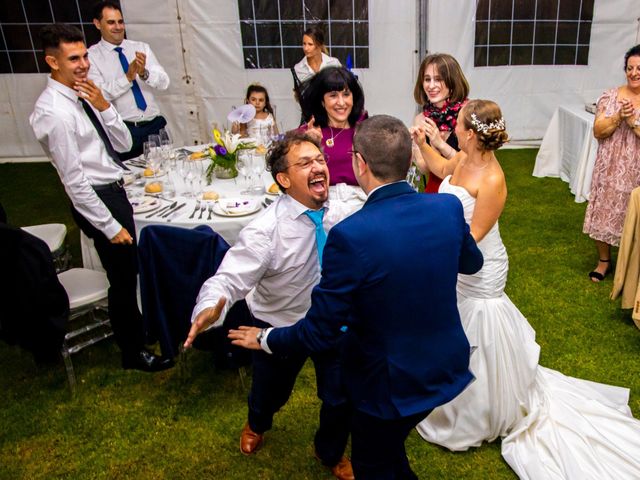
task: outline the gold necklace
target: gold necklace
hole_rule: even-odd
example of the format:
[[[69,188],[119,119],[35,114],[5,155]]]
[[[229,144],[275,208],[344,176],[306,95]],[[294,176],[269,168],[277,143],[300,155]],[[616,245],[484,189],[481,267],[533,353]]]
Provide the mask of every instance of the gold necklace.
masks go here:
[[[339,133],[335,135],[331,126],[329,126],[329,128],[331,132],[331,138],[327,139],[325,143],[327,147],[331,148],[335,145],[335,141],[334,140],[342,133],[347,129],[341,129]]]

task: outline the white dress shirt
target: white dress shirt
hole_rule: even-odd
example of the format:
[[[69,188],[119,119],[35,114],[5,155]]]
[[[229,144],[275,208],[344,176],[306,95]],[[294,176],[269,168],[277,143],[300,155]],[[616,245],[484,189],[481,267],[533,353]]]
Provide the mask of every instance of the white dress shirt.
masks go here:
[[[306,55],[301,61],[296,64],[294,68],[297,76],[300,81],[303,82],[309,78],[317,73],[309,66],[308,61]],[[338,59],[322,53],[322,61],[319,70],[331,66],[335,66],[339,67],[342,65]]]
[[[159,115],[160,111],[153,94],[153,89],[164,90],[168,88],[170,81],[169,77],[152,52],[147,43],[124,39],[120,46],[129,63],[135,60],[136,51],[146,53],[146,70],[150,73],[146,81],[138,75],[135,80],[139,85],[147,105],[146,111],[140,110],[137,106],[131,89],[132,83],[128,81],[119,59],[119,54],[114,49],[119,46],[102,40],[88,49],[91,66],[88,76],[101,88],[106,99],[114,102],[116,108],[126,121],[148,121]]]
[[[315,226],[309,217],[303,213],[309,209],[288,195],[282,195],[259,216],[241,231],[237,242],[226,254],[216,274],[205,282],[200,290],[192,316],[192,322],[203,309],[215,306],[221,297],[225,297],[227,302],[220,318],[214,326],[221,325],[229,308],[237,301],[246,298],[250,310],[255,317],[277,327],[291,325],[303,318],[311,304],[311,291],[320,279],[320,269],[316,245]],[[326,231],[352,211],[331,207],[327,201],[323,223]]]
[[[83,108],[76,91],[49,77],[47,86],[38,99],[29,120],[35,135],[53,164],[75,209],[83,215],[91,224],[104,233],[107,238],[112,239],[122,228],[93,190],[92,185],[104,185],[120,180],[124,171],[118,166],[107,152],[105,145]],[[115,150],[119,152],[127,152],[132,144],[131,134],[112,104],[108,109],[102,112],[95,111],[97,117],[101,122]]]

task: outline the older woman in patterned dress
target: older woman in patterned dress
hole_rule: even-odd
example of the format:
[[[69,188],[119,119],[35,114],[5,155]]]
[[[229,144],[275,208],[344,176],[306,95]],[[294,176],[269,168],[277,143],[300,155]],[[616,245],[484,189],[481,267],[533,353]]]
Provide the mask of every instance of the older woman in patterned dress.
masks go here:
[[[593,282],[602,281],[611,268],[611,246],[618,246],[622,230],[629,197],[632,190],[640,184],[640,45],[635,45],[625,55],[626,85],[605,91],[598,101],[593,135],[598,139],[599,143],[593,174],[589,203],[586,211],[583,231],[595,240],[599,260],[597,266],[589,275]]]

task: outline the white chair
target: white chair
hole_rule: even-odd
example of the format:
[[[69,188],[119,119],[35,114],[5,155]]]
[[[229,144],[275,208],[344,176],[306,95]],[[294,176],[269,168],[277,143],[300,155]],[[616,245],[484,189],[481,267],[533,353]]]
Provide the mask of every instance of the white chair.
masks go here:
[[[70,264],[71,256],[65,243],[67,229],[64,224],[56,223],[45,224],[22,227],[22,229],[44,241],[47,245],[53,256],[54,264],[57,274],[68,269]]]
[[[109,320],[105,312],[98,316],[94,315],[97,309],[106,312],[109,283],[105,274],[97,271],[81,268],[74,268],[58,274],[58,278],[65,289],[69,298],[70,310],[68,332],[65,336],[62,347],[62,356],[64,360],[71,393],[75,394],[76,380],[75,373],[71,359],[71,355],[108,337],[113,334]],[[85,321],[76,320],[84,316]]]

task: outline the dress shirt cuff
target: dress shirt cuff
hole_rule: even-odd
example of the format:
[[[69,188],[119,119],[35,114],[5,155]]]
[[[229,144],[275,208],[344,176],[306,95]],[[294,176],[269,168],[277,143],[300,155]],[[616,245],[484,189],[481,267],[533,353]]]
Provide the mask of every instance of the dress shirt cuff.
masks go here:
[[[106,125],[111,124],[115,121],[118,116],[118,115],[117,111],[113,105],[114,104],[110,104],[109,108],[101,112],[99,112],[105,123]]]
[[[269,327],[271,328],[266,328],[265,334],[263,336],[260,343],[260,346],[262,350],[269,354],[273,353],[269,347],[267,341],[269,334],[273,329],[273,327]]]
[[[121,224],[114,219],[113,219],[104,227],[103,232],[107,238],[107,239],[111,240],[112,239],[120,232],[122,228]]]

